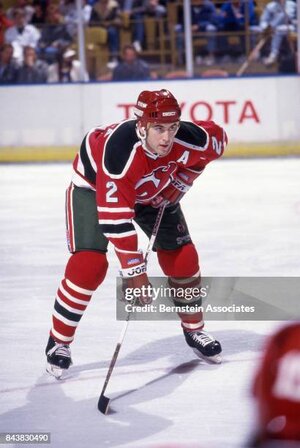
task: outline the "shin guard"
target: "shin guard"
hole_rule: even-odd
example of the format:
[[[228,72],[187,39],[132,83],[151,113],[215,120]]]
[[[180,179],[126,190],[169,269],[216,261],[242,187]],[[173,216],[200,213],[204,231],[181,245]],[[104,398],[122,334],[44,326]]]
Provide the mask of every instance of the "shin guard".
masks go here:
[[[68,344],[73,340],[76,329],[85,310],[94,292],[103,281],[107,271],[108,263],[105,254],[95,251],[80,251],[71,255],[66,266],[65,275],[58,289],[55,301],[52,319],[53,325],[50,334],[55,341]]]
[[[177,290],[177,294],[175,294],[173,299],[176,306],[187,306],[200,308],[202,303],[201,297],[197,296],[194,297],[193,290],[196,291],[201,289],[201,280],[198,255],[193,243],[190,243],[175,250],[159,250],[157,251],[159,263],[165,275],[167,275],[169,285]],[[178,313],[181,320],[181,324],[184,329],[190,331],[200,330],[204,326],[202,310],[196,311]]]

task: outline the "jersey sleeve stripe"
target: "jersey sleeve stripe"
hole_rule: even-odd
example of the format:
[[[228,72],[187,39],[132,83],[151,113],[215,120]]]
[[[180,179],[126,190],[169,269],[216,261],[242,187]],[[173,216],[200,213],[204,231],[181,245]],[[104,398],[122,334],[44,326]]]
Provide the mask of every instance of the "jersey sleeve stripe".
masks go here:
[[[116,225],[128,223],[131,223],[131,219],[99,219],[99,224],[103,225],[110,225],[108,224]]]
[[[107,234],[123,234],[128,232],[135,231],[135,229],[132,223],[125,223],[121,224],[115,224],[117,225],[111,224],[100,224],[100,228],[102,232],[106,235]]]
[[[134,213],[134,210],[130,208],[126,207],[117,207],[113,208],[107,207],[102,207],[98,206],[97,209],[100,212],[117,213],[126,212],[130,212]]]
[[[118,234],[110,233],[105,233],[105,236],[108,238],[119,239],[132,236],[136,236],[137,234],[135,230],[133,231],[131,231]]]

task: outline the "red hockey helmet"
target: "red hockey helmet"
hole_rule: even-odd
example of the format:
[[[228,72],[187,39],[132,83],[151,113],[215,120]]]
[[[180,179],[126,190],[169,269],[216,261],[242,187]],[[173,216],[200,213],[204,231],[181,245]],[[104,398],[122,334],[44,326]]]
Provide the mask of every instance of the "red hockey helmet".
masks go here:
[[[181,111],[178,103],[176,99],[171,92],[165,89],[157,91],[142,91],[139,96],[136,104],[134,109],[134,113],[136,116],[138,121],[142,122],[143,124],[150,123],[158,122],[167,123],[179,121],[181,115]]]
[[[300,410],[300,323],[293,323],[277,331],[273,337],[271,337],[267,345],[264,356],[256,376],[254,384],[254,394],[257,400],[258,408],[258,416],[259,420],[258,437],[263,440],[269,440],[276,439],[283,440],[300,441],[300,426],[299,422]]]

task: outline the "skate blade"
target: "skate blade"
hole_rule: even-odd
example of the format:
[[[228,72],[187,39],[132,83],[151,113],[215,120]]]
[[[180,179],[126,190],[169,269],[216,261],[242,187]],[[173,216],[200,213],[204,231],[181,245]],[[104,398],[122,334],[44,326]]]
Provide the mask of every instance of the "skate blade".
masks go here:
[[[47,363],[46,369],[47,370],[45,371],[58,380],[66,379],[64,378],[68,377],[67,371],[68,373],[68,370],[66,369],[61,369],[60,367]]]
[[[197,349],[193,348],[194,353],[201,359],[202,359],[208,363],[211,364],[221,364],[222,362],[222,356],[219,354],[212,356],[205,356],[198,351]]]

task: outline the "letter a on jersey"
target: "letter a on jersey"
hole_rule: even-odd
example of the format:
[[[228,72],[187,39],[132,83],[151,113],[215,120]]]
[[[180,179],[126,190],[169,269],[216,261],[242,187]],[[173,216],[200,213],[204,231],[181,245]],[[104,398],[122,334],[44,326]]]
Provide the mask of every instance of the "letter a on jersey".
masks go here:
[[[177,161],[179,163],[183,163],[181,164],[187,165],[185,164],[189,161],[188,160],[190,154],[189,151],[184,151],[184,152],[181,156]]]

